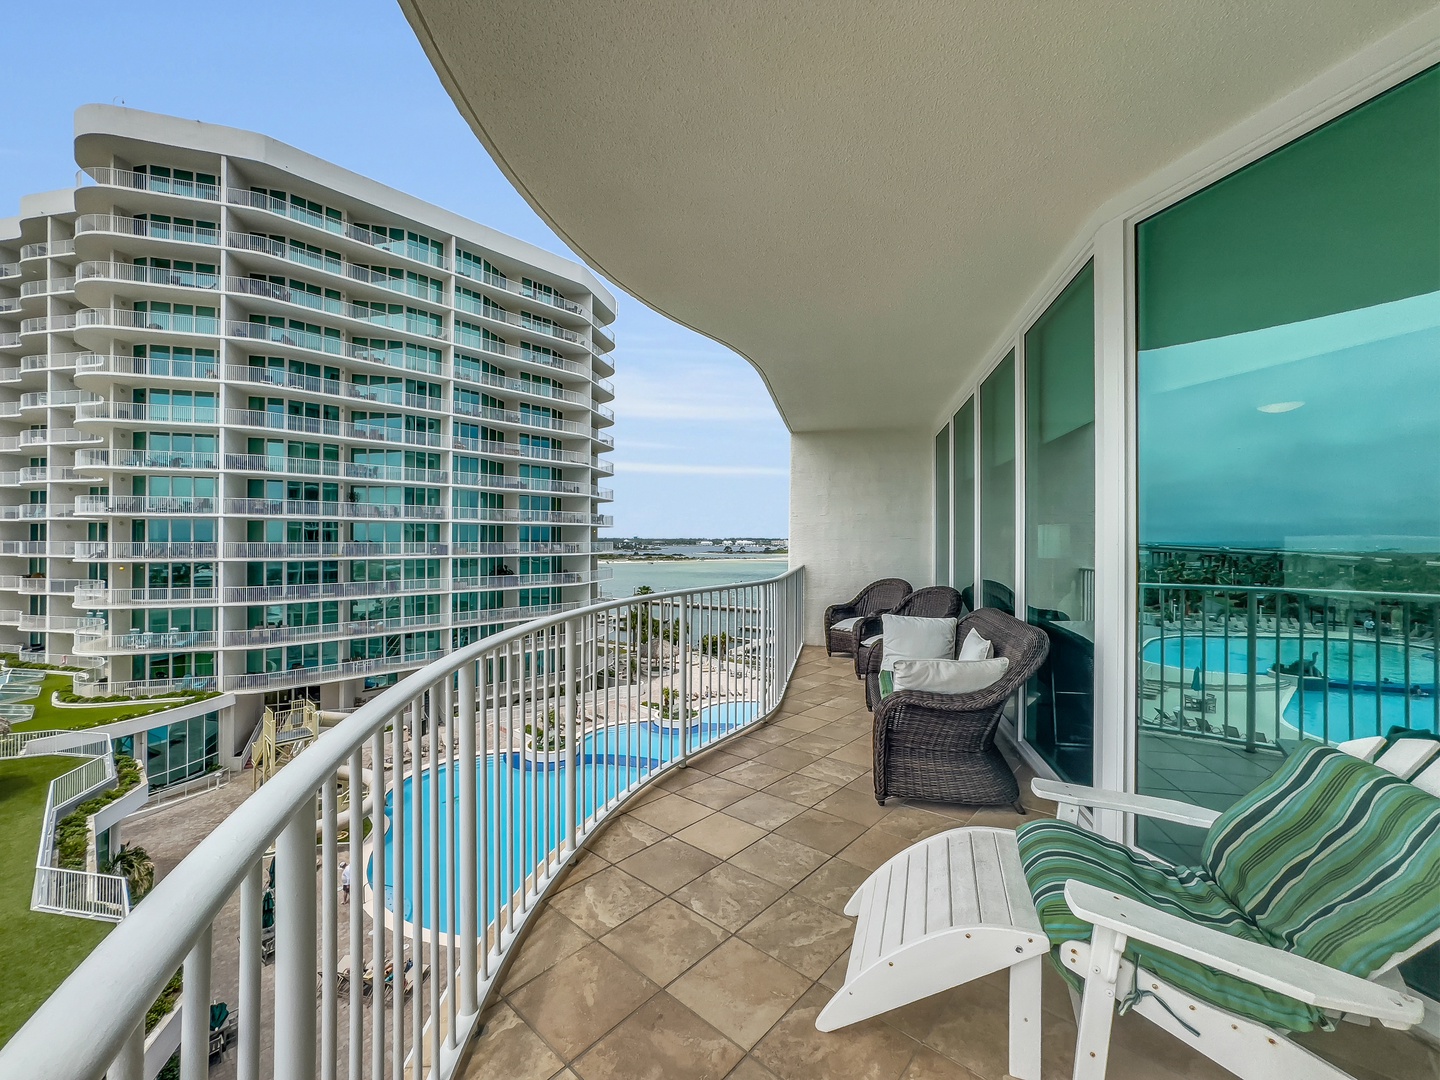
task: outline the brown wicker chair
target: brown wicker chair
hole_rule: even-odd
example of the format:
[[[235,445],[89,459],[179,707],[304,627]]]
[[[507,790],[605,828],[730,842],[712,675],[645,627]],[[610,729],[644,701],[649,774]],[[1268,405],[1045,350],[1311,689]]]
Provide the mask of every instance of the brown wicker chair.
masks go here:
[[[1021,812],[1018,783],[994,742],[1004,705],[1041,665],[1049,648],[1045,632],[989,607],[964,617],[957,628],[961,640],[973,628],[992,641],[995,655],[1011,660],[1004,679],[984,690],[962,696],[899,690],[879,700],[878,673],[867,677],[867,684],[877,701],[874,710],[874,787],[879,804],[892,796],[970,805],[1012,805]]]
[[[886,614],[931,618],[959,618],[966,609],[961,595],[955,590],[946,586],[930,586],[911,592]],[[868,617],[856,627],[855,667],[857,678],[863,679],[872,672],[878,672],[883,653],[879,643],[869,647],[862,643],[867,639],[881,635],[883,628],[882,617],[878,614]],[[873,706],[867,694],[867,707]]]
[[[852,631],[834,628],[834,623],[852,618],[881,614],[893,610],[912,590],[910,583],[900,578],[888,578],[875,581],[863,588],[857,596],[847,603],[828,606],[824,616],[827,655],[853,655],[858,640]]]

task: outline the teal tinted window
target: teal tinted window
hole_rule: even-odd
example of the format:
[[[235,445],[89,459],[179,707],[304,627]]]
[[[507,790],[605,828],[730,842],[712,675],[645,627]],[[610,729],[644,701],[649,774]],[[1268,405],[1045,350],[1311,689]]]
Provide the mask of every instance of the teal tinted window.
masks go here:
[[[935,441],[934,510],[934,543],[935,583],[940,584],[949,584],[950,544],[950,485],[949,472],[950,458],[949,431],[948,427],[937,434]]]
[[[1137,430],[1139,577],[1138,790],[1222,808],[1274,769],[1302,736],[1337,742],[1402,726],[1434,731],[1440,718],[1435,634],[1440,609],[1440,300],[1440,70],[1432,69],[1147,220],[1136,231],[1138,290]],[[1176,828],[1145,825],[1141,841],[1182,859],[1193,838]]]
[[[981,505],[980,550],[982,587],[972,606],[990,606],[1013,614],[1015,569],[1015,463],[1016,459],[1015,424],[1015,357],[1012,350],[983,382],[980,391]]]
[[[1046,661],[1029,683],[1025,737],[1067,781],[1090,784],[1093,774],[1093,590],[1095,521],[1094,420],[1094,265],[1086,264],[1025,335],[1025,538],[1027,619],[1044,630],[1050,643]]]
[[[973,396],[955,414],[952,421],[952,524],[953,535],[951,545],[952,556],[951,585],[960,590],[972,587],[974,578],[975,420],[975,406]]]

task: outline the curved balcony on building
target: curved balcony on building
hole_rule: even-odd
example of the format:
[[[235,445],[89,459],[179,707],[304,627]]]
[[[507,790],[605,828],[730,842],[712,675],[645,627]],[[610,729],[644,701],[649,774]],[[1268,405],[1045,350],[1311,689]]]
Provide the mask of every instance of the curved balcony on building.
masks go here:
[[[119,250],[131,255],[171,258],[176,254],[176,245],[183,245],[194,250],[216,252],[222,236],[218,229],[163,221],[158,221],[111,213],[83,214],[76,219],[76,235],[73,249],[84,259],[93,261],[104,259]]]
[[[76,250],[74,238],[64,238],[27,244],[21,247],[20,254],[21,262],[38,259],[51,258],[62,258],[73,256]]]
[[[128,654],[216,648],[220,640],[220,632],[211,630],[207,631],[183,631],[156,633],[143,632],[103,635],[76,639],[75,652],[82,655]]]
[[[91,260],[78,263],[72,286],[77,301],[92,308],[113,308],[118,296],[132,302],[138,300],[173,301],[178,297],[204,303],[207,297],[212,304],[220,289],[220,277],[217,273],[149,266],[110,260]]]
[[[82,214],[107,208],[117,199],[118,191],[124,191],[123,202],[128,208],[143,212],[173,213],[182,208],[188,213],[217,213],[221,188],[216,184],[140,172],[122,168],[91,166],[84,169],[94,184],[77,187],[75,194],[76,210]]]
[[[154,311],[139,311],[123,308],[84,308],[75,315],[74,334],[77,343],[88,349],[102,349],[113,342],[143,344],[159,341],[214,348],[221,321],[213,316]]]

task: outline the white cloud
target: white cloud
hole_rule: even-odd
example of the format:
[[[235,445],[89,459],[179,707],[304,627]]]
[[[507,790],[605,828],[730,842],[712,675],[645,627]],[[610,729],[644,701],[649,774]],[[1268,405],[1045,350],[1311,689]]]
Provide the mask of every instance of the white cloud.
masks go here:
[[[711,464],[689,464],[615,461],[616,472],[675,475],[754,476],[789,476],[788,468],[776,466],[758,466]]]

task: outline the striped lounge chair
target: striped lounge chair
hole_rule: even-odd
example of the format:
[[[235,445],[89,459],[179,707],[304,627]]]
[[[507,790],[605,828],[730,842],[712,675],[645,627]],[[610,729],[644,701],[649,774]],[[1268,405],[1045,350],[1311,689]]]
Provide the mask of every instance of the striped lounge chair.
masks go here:
[[[1341,1015],[1404,1029],[1424,1022],[1424,1002],[1408,993],[1395,968],[1440,938],[1440,742],[1408,739],[1358,741],[1339,748],[1305,743],[1274,775],[1222,814],[1169,802],[1036,781],[1036,794],[1060,801],[1061,820],[1032,822],[1016,830],[1021,863],[1056,965],[1081,998],[1074,1079],[1104,1078],[1113,1012],[1132,1009],[1245,1080],[1350,1080],[1349,1074],[1286,1037],[1290,1033],[1332,1028]],[[1146,814],[1208,827],[1199,867],[1174,867],[1086,831],[1077,822],[1080,806]]]

